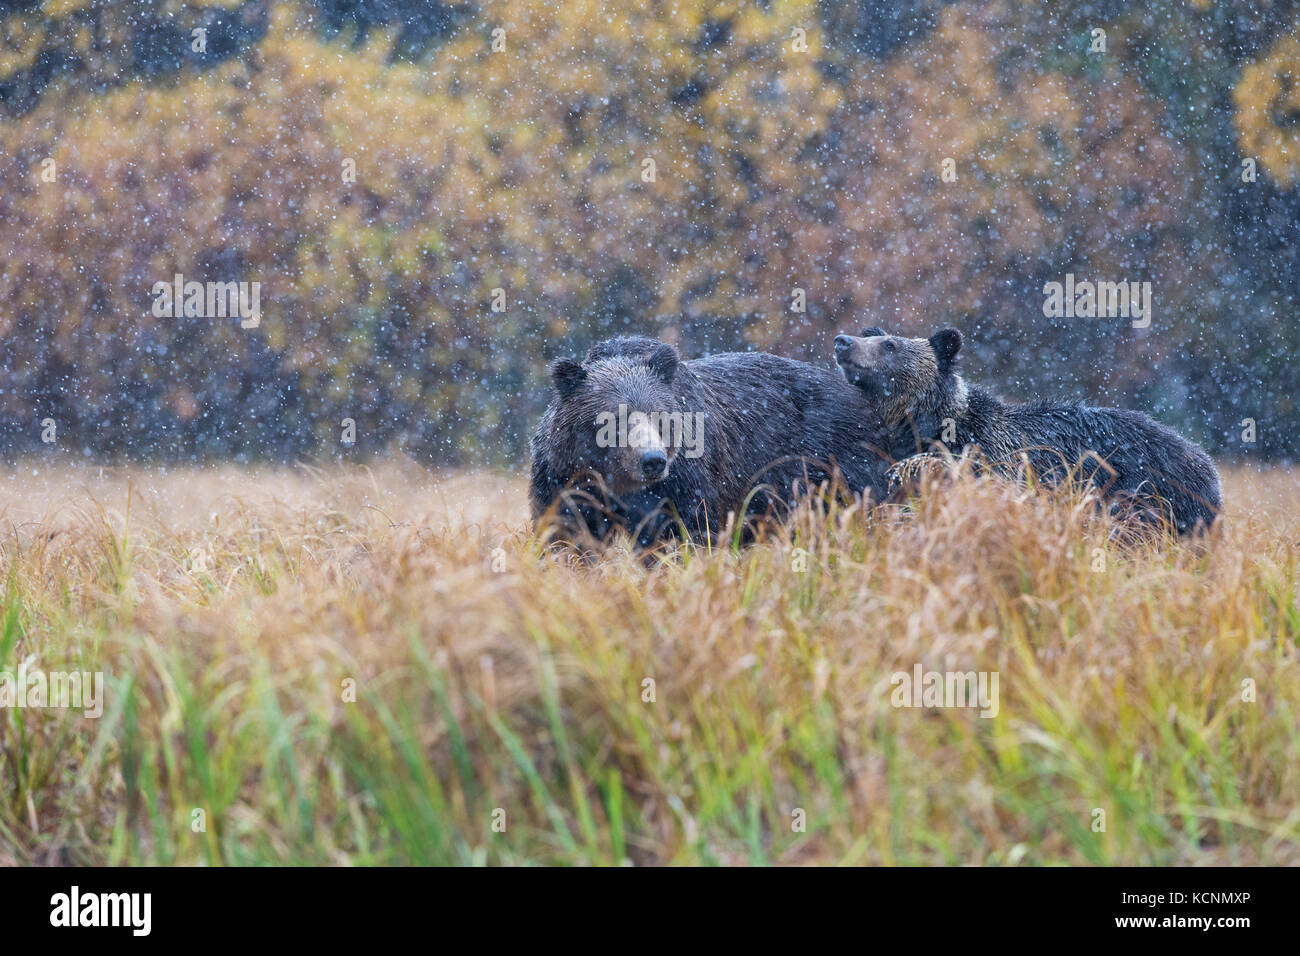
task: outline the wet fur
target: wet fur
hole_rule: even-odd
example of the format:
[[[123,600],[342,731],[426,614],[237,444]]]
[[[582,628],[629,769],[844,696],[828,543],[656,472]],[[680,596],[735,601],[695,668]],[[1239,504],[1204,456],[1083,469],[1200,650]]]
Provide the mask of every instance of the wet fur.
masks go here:
[[[984,388],[967,385],[956,371],[956,356],[961,339],[955,331],[939,344],[944,354],[936,355],[934,340],[891,337],[871,328],[838,355],[846,379],[858,385],[883,415],[890,432],[890,455],[896,461],[943,446],[956,454],[976,445],[987,460],[1005,470],[1020,471],[1023,454],[1036,474],[1048,483],[1058,483],[1072,467],[1079,478],[1092,481],[1107,497],[1129,499],[1160,510],[1181,534],[1211,526],[1222,506],[1219,478],[1211,459],[1201,448],[1141,412],[1064,402],[1005,403]],[[942,442],[946,419],[955,425],[951,443]],[[896,343],[888,355],[882,350],[888,338]]]
[[[836,466],[851,491],[869,491],[878,499],[885,494],[887,463],[881,449],[886,436],[864,396],[833,370],[763,353],[727,353],[675,364],[669,381],[658,377],[651,367],[657,355],[665,365],[664,344],[642,337],[612,339],[591,348],[578,373],[570,364],[562,366],[562,374],[580,380],[565,396],[557,392],[532,438],[531,512],[536,522],[553,509],[562,536],[604,538],[617,527],[633,532],[639,545],[649,546],[682,530],[694,539],[715,538],[731,511],[749,517],[781,514],[800,490],[830,479]],[[665,479],[637,487],[628,462],[594,447],[593,424],[598,412],[616,409],[620,401],[632,408],[704,412],[702,456],[691,459],[675,450]]]

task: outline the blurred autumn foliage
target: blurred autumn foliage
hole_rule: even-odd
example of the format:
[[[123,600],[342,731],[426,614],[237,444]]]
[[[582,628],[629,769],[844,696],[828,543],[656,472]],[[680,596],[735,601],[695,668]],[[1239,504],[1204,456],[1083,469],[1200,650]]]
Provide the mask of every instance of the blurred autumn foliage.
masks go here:
[[[107,456],[296,455],[338,450],[342,419],[354,419],[359,451],[399,444],[438,462],[503,462],[518,456],[547,396],[543,363],[614,333],[644,332],[677,341],[686,353],[751,346],[828,364],[832,334],[876,323],[916,335],[952,323],[968,334],[968,372],[1012,397],[1058,396],[1139,407],[1185,429],[1223,456],[1291,457],[1299,451],[1300,332],[1294,319],[1300,275],[1300,18],[1298,3],[1145,2],[803,2],[711,3],[607,0],[432,2],[9,2],[0,2],[0,427],[9,452],[40,447],[41,420],[57,421],[61,443]],[[1136,331],[1126,319],[1045,319],[1042,285],[1065,276],[1153,283],[1153,325]],[[151,287],[179,272],[189,280],[261,282],[262,324],[245,330],[237,318],[155,317]],[[1242,445],[1240,422],[1258,421],[1258,444]]]

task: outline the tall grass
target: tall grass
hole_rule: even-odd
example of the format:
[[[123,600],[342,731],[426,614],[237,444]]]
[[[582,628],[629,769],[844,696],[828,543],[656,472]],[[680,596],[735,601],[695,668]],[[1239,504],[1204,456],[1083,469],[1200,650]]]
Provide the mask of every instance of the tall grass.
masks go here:
[[[969,475],[928,485],[906,508],[805,510],[762,543],[746,549],[682,550],[651,566],[623,547],[585,563],[546,551],[527,529],[523,482],[495,474],[428,475],[411,467],[123,472],[29,464],[0,482],[0,666],[103,671],[108,685],[101,719],[53,708],[0,710],[0,862],[144,864],[1056,864],[1300,863],[1300,713],[1297,473],[1227,474],[1228,520],[1206,542],[1149,542],[1123,533],[1079,494],[1048,495]],[[992,719],[969,708],[894,708],[891,674],[924,670],[998,672],[1001,701]]]

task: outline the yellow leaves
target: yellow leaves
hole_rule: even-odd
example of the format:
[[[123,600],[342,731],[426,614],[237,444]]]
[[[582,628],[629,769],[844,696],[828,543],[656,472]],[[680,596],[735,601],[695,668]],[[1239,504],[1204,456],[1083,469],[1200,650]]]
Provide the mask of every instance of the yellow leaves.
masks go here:
[[[74,13],[91,8],[95,0],[45,0],[41,6],[45,16],[53,18],[64,18]]]
[[[0,49],[0,78],[6,78],[19,71],[31,68],[46,46],[47,39],[45,25],[38,21],[31,23],[11,17],[4,20],[7,34]]]
[[[275,286],[275,340],[310,385],[326,341],[345,338],[356,324],[401,314],[434,349],[477,338],[506,320],[482,311],[493,284],[508,289],[511,321],[527,332],[564,336],[588,320],[581,311],[632,286],[628,301],[646,314],[745,315],[755,343],[794,348],[824,333],[815,321],[791,320],[790,289],[804,286],[825,314],[846,308],[919,317],[937,300],[958,311],[995,300],[999,271],[969,265],[974,236],[996,263],[1058,247],[1072,211],[1076,230],[1135,229],[1178,214],[1178,189],[1162,173],[1180,166],[1179,148],[1160,133],[1158,106],[1135,86],[1018,69],[1009,54],[1006,4],[944,6],[934,29],[921,32],[895,55],[869,63],[824,36],[817,0],[730,3],[484,0],[476,16],[417,64],[389,61],[396,31],[324,41],[296,3],[271,5],[269,31],[251,53],[209,70],[78,99],[52,93],[31,115],[0,126],[0,155],[21,155],[32,170],[11,194],[20,257],[47,264],[77,248],[77,276],[58,263],[40,267],[66,280],[67,323],[80,321],[73,301],[88,284],[106,291],[110,314],[134,315],[141,283],[173,273],[228,269]],[[0,303],[40,309],[42,286],[5,278]],[[47,155],[58,160],[60,186],[42,191],[33,166]],[[1110,237],[1094,232],[1081,241],[1093,258],[1104,254]],[[949,156],[957,163],[957,183],[938,182],[939,162]],[[1114,182],[1152,199],[1122,208]]]
[[[1293,32],[1280,38],[1260,61],[1245,66],[1233,94],[1238,145],[1244,156],[1258,159],[1264,170],[1285,189],[1300,182],[1300,33]]]

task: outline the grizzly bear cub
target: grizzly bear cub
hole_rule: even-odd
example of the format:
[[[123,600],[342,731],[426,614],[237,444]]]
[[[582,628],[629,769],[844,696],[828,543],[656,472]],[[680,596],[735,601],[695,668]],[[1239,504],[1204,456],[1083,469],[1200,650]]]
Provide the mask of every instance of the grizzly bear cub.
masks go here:
[[[867,328],[861,336],[838,335],[833,343],[836,359],[846,380],[860,389],[889,431],[889,456],[897,461],[941,445],[957,453],[975,445],[990,464],[1014,470],[1023,452],[1037,476],[1050,483],[1060,482],[1071,468],[1079,479],[1092,481],[1107,498],[1140,502],[1145,514],[1156,508],[1182,534],[1211,527],[1221,508],[1219,477],[1211,460],[1201,448],[1141,412],[1063,402],[1005,403],[983,388],[967,384],[954,368],[963,339],[956,329],[943,329],[927,339],[892,336],[877,328]]]

